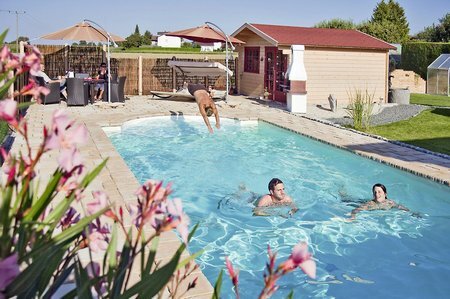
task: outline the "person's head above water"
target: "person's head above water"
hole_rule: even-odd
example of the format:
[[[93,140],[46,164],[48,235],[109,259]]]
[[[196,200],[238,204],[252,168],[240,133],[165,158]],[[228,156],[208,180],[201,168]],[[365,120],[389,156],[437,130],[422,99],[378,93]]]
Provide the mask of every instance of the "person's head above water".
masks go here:
[[[280,201],[284,199],[286,195],[284,191],[284,186],[283,182],[279,179],[278,178],[274,178],[269,182],[268,187],[269,191],[272,197],[276,199],[276,200],[280,200]]]
[[[205,110],[208,117],[211,117],[209,116],[213,115],[214,112],[212,107],[208,106],[210,107],[206,107]]]
[[[372,189],[373,199],[377,201],[383,201],[383,200],[387,199],[387,190],[385,186],[383,184],[377,183],[378,184],[373,185]]]

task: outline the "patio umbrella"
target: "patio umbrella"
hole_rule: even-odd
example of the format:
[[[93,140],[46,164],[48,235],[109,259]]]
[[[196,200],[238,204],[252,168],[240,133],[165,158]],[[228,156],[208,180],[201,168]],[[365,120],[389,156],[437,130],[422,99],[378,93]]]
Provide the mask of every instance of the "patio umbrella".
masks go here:
[[[210,22],[205,22],[205,25],[193,28],[177,31],[167,33],[164,35],[170,36],[174,36],[191,40],[197,42],[202,43],[225,42],[226,50],[226,67],[228,71],[228,44],[229,42],[233,51],[234,49],[233,44],[244,44],[244,42],[236,38],[227,36],[218,26]],[[226,96],[229,91],[229,81],[228,72],[226,72]],[[220,30],[219,31],[209,26],[210,24]]]
[[[105,30],[98,24],[90,20],[85,20],[80,23],[78,23],[70,27],[51,33],[41,36],[42,39],[57,40],[64,40],[79,41],[83,40],[89,42],[107,42],[107,56],[108,74],[110,74],[110,51],[109,47],[111,41],[116,46],[116,42],[120,42],[125,41],[122,37],[109,33]],[[110,77],[108,77],[108,102],[110,102]],[[94,27],[91,23],[92,23],[98,26]]]

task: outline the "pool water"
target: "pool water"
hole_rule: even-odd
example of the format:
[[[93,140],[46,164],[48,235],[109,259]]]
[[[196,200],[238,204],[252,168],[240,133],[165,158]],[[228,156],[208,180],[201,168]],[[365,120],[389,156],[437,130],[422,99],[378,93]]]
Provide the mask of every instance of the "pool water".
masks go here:
[[[278,261],[286,260],[294,245],[301,240],[307,241],[317,263],[317,280],[308,279],[300,270],[290,273],[279,281],[280,288],[275,297],[284,299],[292,289],[296,298],[448,298],[450,291],[450,189],[445,186],[310,139],[263,122],[222,119],[222,128],[209,135],[201,117],[156,117],[131,121],[123,125],[120,130],[106,130],[113,144],[141,183],[150,178],[161,179],[166,183],[173,182],[174,196],[182,198],[184,207],[193,224],[200,223],[199,228],[189,247],[191,253],[205,248],[204,254],[196,261],[213,285],[227,255],[240,272],[240,290],[242,298],[256,298],[263,286],[263,274],[267,256],[267,244],[278,253]],[[259,196],[267,193],[267,184],[275,176],[284,181],[286,190],[300,209],[291,219],[278,216],[260,217],[252,216],[253,201]],[[359,213],[356,221],[350,223],[342,221],[357,204],[371,198],[371,186],[379,182],[386,185],[389,197],[419,213],[421,217],[413,217],[410,212],[396,210],[363,212]],[[234,298],[229,277],[224,275],[222,298]]]

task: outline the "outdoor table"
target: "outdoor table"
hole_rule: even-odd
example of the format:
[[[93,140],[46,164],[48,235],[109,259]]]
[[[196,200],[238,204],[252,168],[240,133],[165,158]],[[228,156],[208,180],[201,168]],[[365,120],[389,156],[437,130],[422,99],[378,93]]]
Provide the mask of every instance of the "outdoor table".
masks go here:
[[[89,97],[92,105],[94,103],[94,99],[95,89],[96,84],[101,83],[105,83],[105,81],[104,79],[86,78],[84,80],[85,83],[89,84]]]

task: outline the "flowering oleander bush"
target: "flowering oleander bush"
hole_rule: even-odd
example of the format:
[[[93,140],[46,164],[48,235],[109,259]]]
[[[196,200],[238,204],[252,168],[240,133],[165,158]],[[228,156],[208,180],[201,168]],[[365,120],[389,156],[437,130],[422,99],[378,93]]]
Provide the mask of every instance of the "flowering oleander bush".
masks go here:
[[[55,110],[50,125],[42,128],[42,142],[36,146],[30,142],[27,120],[17,115],[18,106],[14,98],[20,95],[29,95],[38,102],[40,95],[48,93],[47,88],[36,86],[33,79],[21,90],[8,95],[8,90],[18,76],[39,68],[41,55],[36,48],[22,57],[14,56],[5,45],[0,51],[0,79],[4,84],[0,89],[0,119],[6,122],[24,142],[24,150],[14,155],[0,148],[3,161],[0,189],[0,298],[50,298],[56,294],[70,298],[127,298],[131,297],[150,298],[168,291],[170,297],[177,298],[196,286],[197,279],[191,275],[198,267],[192,262],[199,252],[181,261],[181,255],[198,226],[188,233],[189,217],[183,212],[181,199],[170,199],[171,185],[163,186],[162,182],[148,180],[136,192],[136,202],[125,207],[111,205],[106,193],[101,190],[93,191],[91,197],[87,195],[88,187],[106,164],[106,159],[91,171],[86,169],[78,146],[86,142],[88,135],[86,127],[75,124],[63,110]],[[306,243],[296,247],[289,259],[275,269],[275,255],[269,250],[270,262],[264,279],[265,287],[259,298],[267,298],[275,292],[278,278],[299,266],[310,276],[315,276],[315,264],[306,250]],[[155,258],[159,237],[162,233],[176,228],[183,242],[174,255],[166,264],[156,263]],[[57,152],[57,167],[43,186],[38,169],[40,160],[51,151]],[[227,265],[234,283],[237,297],[239,296],[237,287],[238,277],[228,260]],[[184,280],[191,280],[183,290],[179,287]],[[215,288],[217,298],[220,291],[221,278]],[[6,32],[0,35],[2,45]],[[133,279],[133,274],[138,275],[140,279]]]

